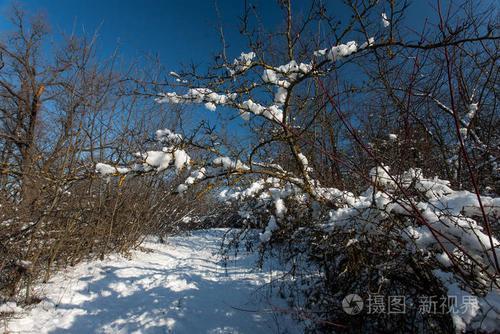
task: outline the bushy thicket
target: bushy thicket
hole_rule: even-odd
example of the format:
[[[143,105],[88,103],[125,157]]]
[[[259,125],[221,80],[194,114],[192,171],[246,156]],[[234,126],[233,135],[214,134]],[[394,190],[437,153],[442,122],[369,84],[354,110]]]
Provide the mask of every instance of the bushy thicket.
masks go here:
[[[260,254],[277,251],[291,269],[282,279],[282,295],[291,303],[289,311],[308,323],[310,332],[447,332],[473,330],[495,332],[500,311],[499,276],[499,199],[497,81],[498,18],[487,8],[473,6],[471,1],[445,10],[439,5],[431,21],[418,33],[404,28],[408,5],[391,1],[346,2],[342,6],[353,14],[347,23],[338,22],[334,8],[315,1],[302,16],[293,12],[291,1],[281,1],[283,30],[266,32],[246,7],[241,32],[249,40],[248,49],[230,60],[225,49],[205,73],[194,67],[171,73],[167,82],[134,80],[133,96],[154,96],[159,109],[167,105],[182,118],[205,112],[217,113],[220,124],[213,126],[203,120],[189,132],[178,133],[182,127],[151,122],[157,129],[140,127],[141,121],[104,140],[99,136],[111,130],[111,124],[84,141],[88,145],[100,142],[99,147],[80,160],[87,173],[79,181],[47,188],[52,195],[43,197],[43,185],[34,191],[25,185],[42,184],[27,176],[53,160],[37,161],[31,133],[27,132],[31,150],[15,143],[5,161],[10,165],[17,155],[23,157],[6,180],[22,192],[18,203],[22,205],[43,204],[26,216],[18,215],[10,233],[28,232],[19,239],[5,236],[15,246],[11,254],[21,253],[47,272],[55,262],[69,263],[91,253],[101,256],[111,250],[126,250],[147,234],[214,226],[237,227],[251,238],[258,238]],[[404,296],[405,312],[367,312],[369,302],[374,295],[387,302],[391,296]],[[457,303],[443,306],[442,312],[421,312],[424,297],[440,298],[457,297]],[[356,293],[364,299],[366,309],[354,315],[346,313],[345,297]],[[9,265],[12,271],[27,272],[30,262],[15,262],[12,254]],[[29,93],[36,98],[28,111],[37,110],[44,88]],[[27,248],[30,239],[34,245],[47,244],[52,255],[41,255],[40,247]],[[32,223],[33,212],[38,212],[39,222]],[[229,246],[241,241],[239,237],[228,242]]]
[[[54,36],[43,19],[26,13],[18,7],[13,7],[11,31],[4,34],[0,46],[0,290],[0,302],[16,300],[19,304],[36,302],[40,296],[32,296],[33,284],[50,278],[53,272],[88,258],[102,258],[110,252],[125,252],[138,245],[146,235],[154,234],[163,236],[189,228],[192,224],[182,220],[187,215],[196,215],[199,211],[210,214],[210,201],[193,205],[191,201],[181,199],[174,195],[175,174],[120,178],[100,178],[95,172],[95,163],[101,161],[121,161],[124,152],[140,147],[149,140],[148,130],[172,121],[174,112],[167,113],[163,108],[149,99],[142,99],[132,93],[139,79],[144,77],[143,72],[133,67],[126,67],[118,52],[109,57],[98,54],[98,42],[94,36],[57,36],[60,41],[52,46],[50,54],[46,50]]]
[[[99,168],[101,174],[131,175],[166,169],[173,164],[181,177],[177,192],[182,196],[199,184],[211,185],[215,198],[227,205],[235,224],[244,230],[258,229],[261,254],[277,250],[291,266],[290,274],[283,278],[283,295],[290,300],[290,312],[307,321],[311,331],[390,332],[462,332],[468,330],[495,332],[500,311],[498,235],[499,201],[498,197],[498,124],[495,51],[498,47],[498,20],[489,10],[481,11],[470,2],[444,9],[438,6],[432,24],[424,24],[421,34],[403,29],[408,6],[404,3],[387,2],[347,3],[344,8],[354,13],[347,24],[337,24],[328,7],[314,2],[306,15],[294,15],[290,1],[282,1],[284,41],[276,43],[276,31],[268,32],[253,21],[249,10],[243,18],[242,32],[249,40],[249,48],[230,61],[224,52],[204,74],[191,67],[171,74],[174,88],[158,95],[156,102],[179,106],[196,105],[219,114],[221,121],[239,116],[243,120],[235,126],[244,133],[242,142],[228,139],[224,132],[203,123],[192,133],[178,134],[168,129],[159,129],[156,139],[163,145],[162,150],[137,154],[138,163]],[[350,294],[358,294],[368,303],[374,295],[387,302],[391,296],[404,296],[405,312],[363,312],[353,315],[346,313],[343,299]],[[457,300],[438,311],[425,311],[425,298]],[[317,24],[324,28],[321,35],[316,30]],[[239,237],[228,245],[241,242]]]
[[[308,319],[313,325],[309,328],[314,331],[346,330],[366,332],[444,332],[462,331],[468,328],[480,328],[486,331],[495,331],[498,314],[498,292],[495,262],[485,230],[476,223],[483,218],[476,195],[466,191],[457,192],[448,187],[449,183],[435,178],[426,180],[419,170],[413,170],[400,177],[394,177],[394,182],[381,171],[380,179],[359,196],[333,188],[318,188],[330,202],[330,208],[320,205],[296,188],[283,186],[278,180],[257,181],[247,188],[229,195],[230,201],[238,203],[242,224],[249,229],[260,228],[262,258],[278,249],[281,257],[291,268],[283,278],[283,296],[289,300],[291,309],[298,319]],[[369,313],[350,315],[343,310],[343,299],[352,292],[363,297],[366,309],[373,297],[383,301],[377,312],[372,306]],[[499,198],[481,197],[488,218],[496,222],[500,213]],[[400,296],[404,296],[404,312],[388,312],[388,300]],[[435,311],[425,311],[425,299],[438,303]],[[472,305],[464,305],[464,296],[472,296]],[[287,210],[279,219],[277,212],[281,206]],[[498,239],[493,236],[493,244],[498,245]],[[456,305],[450,302],[456,297]]]

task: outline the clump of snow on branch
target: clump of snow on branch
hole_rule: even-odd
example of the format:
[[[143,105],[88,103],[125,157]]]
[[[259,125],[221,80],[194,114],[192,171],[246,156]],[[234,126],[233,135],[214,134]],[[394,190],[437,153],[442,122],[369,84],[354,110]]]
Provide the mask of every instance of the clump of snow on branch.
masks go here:
[[[473,103],[469,105],[468,112],[463,119],[463,122],[466,127],[469,126],[472,120],[475,116],[478,110],[478,105],[477,103]]]
[[[206,168],[202,167],[198,169],[193,171],[192,171],[190,175],[183,183],[178,186],[177,190],[180,194],[181,193],[185,192],[189,187],[190,186],[194,184],[194,183],[204,179],[208,174]]]
[[[235,161],[228,157],[218,157],[214,159],[213,160],[212,164],[215,166],[221,167],[224,171],[235,170],[240,170],[244,171],[249,170],[249,167],[243,163],[239,160]]]
[[[370,37],[367,41],[358,46],[358,43],[355,41],[350,41],[344,44],[340,44],[333,46],[329,49],[323,49],[315,51],[314,54],[315,57],[321,57],[326,56],[331,61],[336,61],[349,56],[370,46],[374,44],[374,38]]]
[[[460,132],[464,140],[468,138],[469,132],[468,128],[470,125],[478,110],[478,104],[476,103],[471,103],[468,107],[468,111],[461,120],[461,125]]]
[[[191,159],[185,150],[181,149],[180,145],[183,141],[182,135],[175,133],[169,129],[156,130],[156,140],[160,143],[168,145],[168,146],[163,147],[161,151],[150,150],[144,153],[135,153],[135,156],[143,160],[142,166],[136,166],[136,170],[150,171],[152,169],[158,172],[160,172],[167,169],[172,163],[178,173],[190,164]]]
[[[173,71],[170,71],[169,74],[174,77],[176,78],[180,78],[180,75],[177,73]]]
[[[172,145],[179,144],[181,143],[183,139],[182,135],[178,134],[175,133],[168,129],[162,129],[156,131],[156,140],[160,142],[165,143]]]
[[[156,102],[161,103],[170,103],[174,104],[187,103],[192,103],[197,104],[204,103],[208,110],[214,111],[217,105],[223,105],[227,104],[236,98],[237,95],[234,93],[228,95],[224,94],[219,94],[207,88],[190,88],[186,94],[180,95],[174,92],[164,93],[160,94],[159,98],[156,98]]]
[[[144,159],[144,166],[146,170],[150,170],[152,166],[159,172],[167,169],[174,158],[172,153],[161,151],[148,151],[144,153],[136,153],[137,157]]]
[[[309,162],[307,158],[304,154],[300,153],[298,153],[298,157],[303,167],[306,172],[310,172],[313,171],[312,167],[309,166]]]
[[[382,24],[384,28],[386,28],[390,26],[390,22],[385,12],[384,11],[381,15],[382,19]]]
[[[142,167],[144,171],[149,171],[153,169],[158,172],[166,170],[170,165],[172,161],[177,171],[181,171],[185,167],[189,165],[190,161],[190,157],[184,150],[180,149],[176,149],[172,147],[165,147],[160,151],[148,151],[144,153],[136,153],[135,156],[142,159],[144,161]],[[137,171],[140,169],[136,167]]]
[[[265,243],[269,242],[271,238],[274,231],[278,230],[279,227],[278,226],[276,220],[274,216],[270,216],[269,220],[264,232],[259,235],[261,242]]]
[[[335,61],[342,58],[347,57],[354,53],[358,51],[358,47],[357,42],[353,41],[350,41],[349,43],[343,44],[338,45],[331,48],[327,55],[328,59],[332,61]]]
[[[369,175],[372,181],[373,182],[379,185],[384,186],[393,186],[394,184],[393,180],[391,178],[390,174],[388,173],[390,169],[388,166],[383,165],[381,166],[375,167],[370,170]]]
[[[470,125],[477,113],[479,108],[477,103],[472,103],[468,105],[468,111],[463,117],[459,119],[459,132],[461,137],[464,142],[466,149],[471,150],[478,149],[485,152],[487,146],[482,142],[474,131],[470,127]],[[459,160],[461,146],[460,139],[457,138],[451,157],[446,161],[453,166],[454,179],[458,178]],[[496,157],[488,153],[489,157],[488,162],[492,167],[494,174],[498,174],[496,159]],[[450,114],[454,116],[454,111],[442,103],[436,100],[440,106]],[[474,140],[469,141],[470,137]]]
[[[232,76],[239,73],[243,72],[249,68],[252,64],[252,60],[254,59],[256,55],[254,52],[250,52],[246,53],[242,52],[240,56],[233,61],[232,68],[229,69],[230,73]]]
[[[189,156],[184,150],[179,149],[173,151],[174,160],[175,167],[177,171],[181,171],[184,167],[188,166],[191,160]]]
[[[287,209],[282,198],[277,198],[275,201],[276,213],[276,217],[283,219],[287,211]]]
[[[264,71],[262,78],[264,82],[271,83],[279,86],[284,88],[288,88],[290,86],[290,82],[292,82],[311,72],[313,68],[312,64],[308,64],[302,63],[298,64],[294,59],[288,63],[277,67],[267,68]]]
[[[270,68],[266,68],[263,73],[262,78],[264,82],[273,84],[278,86],[274,101],[278,104],[282,104],[285,103],[288,93],[288,89],[292,83],[312,71],[313,67],[311,64],[307,64],[303,63],[298,64],[294,59],[288,63],[278,67]]]
[[[124,174],[128,173],[131,169],[124,167],[116,167],[108,164],[102,163],[97,163],[95,167],[95,171],[100,174],[104,176],[111,175],[120,174]]]
[[[368,41],[365,42],[360,45],[358,49],[361,50],[362,50],[368,47],[368,46],[372,46],[373,45],[375,41],[373,37],[368,38]]]
[[[267,119],[278,122],[283,122],[283,110],[276,105],[272,105],[268,107],[265,107],[259,104],[254,102],[250,99],[243,102],[239,107],[242,112],[242,117],[247,121],[249,117],[248,113],[256,115],[261,115]]]
[[[23,311],[23,308],[19,307],[16,302],[5,302],[7,303],[0,304],[0,313],[8,314],[9,313],[19,313]]]

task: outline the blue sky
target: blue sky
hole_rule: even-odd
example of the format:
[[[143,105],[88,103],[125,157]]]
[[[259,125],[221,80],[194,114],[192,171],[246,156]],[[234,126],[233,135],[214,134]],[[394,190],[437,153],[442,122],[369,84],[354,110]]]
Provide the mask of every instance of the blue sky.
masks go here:
[[[240,18],[243,12],[244,0],[70,0],[0,0],[0,32],[7,28],[6,14],[12,2],[16,1],[31,12],[41,11],[45,13],[54,32],[70,32],[74,30],[78,35],[84,31],[90,34],[99,28],[99,44],[104,53],[111,53],[119,45],[122,54],[130,59],[149,53],[158,54],[167,69],[177,69],[181,63],[199,62],[210,62],[221,46],[217,29],[218,25],[215,2],[219,8],[226,39],[230,46],[228,57],[238,56],[241,51],[247,51],[244,39],[239,35]],[[271,31],[283,22],[283,17],[276,0],[246,0],[250,4],[254,5],[267,29]],[[413,0],[409,9],[406,24],[410,26],[421,26],[426,17],[433,17],[433,7],[436,7],[437,0]],[[330,10],[342,19],[349,14],[340,0],[323,0]],[[306,7],[309,1],[297,0],[292,2],[294,10],[301,6]],[[479,4],[494,3],[499,0],[473,0]],[[449,0],[442,0],[444,9]],[[387,2],[381,1],[382,6],[387,6]]]
[[[215,0],[84,0],[16,0],[31,13],[40,11],[46,15],[52,31],[56,34],[60,32],[69,33],[73,31],[77,34],[85,33],[92,34],[97,28],[99,33],[98,45],[103,57],[112,53],[118,45],[121,55],[127,60],[131,60],[147,54],[158,54],[167,71],[180,69],[183,63],[209,64],[221,47],[218,31],[219,22],[215,8]],[[244,38],[239,34],[240,22],[244,7],[244,0],[216,0],[226,39],[230,47],[228,57],[233,58],[243,51],[249,51]],[[265,27],[271,32],[283,24],[283,14],[275,0],[246,0],[255,6]],[[406,24],[414,27],[422,24],[426,17],[433,16],[434,0],[415,0],[411,6]],[[350,15],[340,0],[324,0],[330,10],[345,22],[346,15]],[[0,33],[9,27],[6,16],[13,0],[0,0]],[[292,2],[294,9],[302,10],[299,6],[305,6],[309,1],[297,0]]]
[[[151,53],[159,54],[166,67],[177,67],[179,63],[201,62],[210,59],[221,46],[217,30],[218,22],[214,1],[186,1],[118,0],[26,0],[18,2],[31,12],[41,11],[48,17],[52,31],[70,32],[74,29],[76,33],[91,33],[99,28],[99,44],[104,52],[112,52],[117,44],[124,55],[133,57]],[[218,5],[227,40],[231,42],[232,49],[244,48],[239,37],[239,18],[243,12],[243,1],[219,1]],[[272,27],[278,8],[275,1],[258,0],[253,2],[263,9],[263,20]],[[10,5],[11,0],[0,0],[1,20],[0,29],[6,29],[5,15]]]
[[[218,23],[214,0],[155,1],[154,0],[21,0],[17,1],[31,12],[41,11],[47,15],[52,31],[69,33],[73,30],[77,33],[92,33],[99,27],[99,44],[104,52],[111,53],[118,43],[122,54],[131,58],[149,53],[159,54],[166,68],[178,68],[180,63],[197,63],[210,61],[212,57],[221,47],[217,29]],[[235,56],[247,49],[239,33],[239,18],[243,14],[244,1],[230,0],[217,0],[226,39],[230,45],[229,56]],[[271,30],[282,22],[282,15],[275,0],[252,0],[247,1],[255,5],[266,27]],[[425,0],[416,0],[412,6],[412,14],[409,19],[418,18],[422,21],[430,10],[429,3]],[[4,31],[7,26],[5,16],[12,0],[0,0],[0,29]],[[341,1],[324,1],[335,10],[341,18],[347,14],[342,8]],[[307,1],[294,1],[294,7],[303,6]]]
[[[98,53],[104,58],[114,52],[117,46],[125,61],[131,61],[147,54],[157,54],[166,70],[178,71],[185,65],[192,63],[206,65],[213,61],[213,56],[221,50],[221,45],[218,30],[219,21],[215,7],[217,2],[226,40],[230,47],[228,51],[229,60],[235,57],[243,51],[249,51],[245,39],[239,33],[240,21],[244,8],[244,0],[81,0],[15,0],[31,13],[40,11],[46,15],[52,31],[57,35],[61,32],[68,34],[73,31],[77,34],[93,34],[98,28]],[[283,13],[275,0],[246,0],[255,6],[262,22],[268,31],[276,31],[284,22]],[[421,27],[426,18],[436,21],[434,10],[437,0],[414,0],[408,11],[406,26]],[[344,21],[349,13],[342,4],[342,0],[323,0],[331,12]],[[0,0],[0,34],[10,28],[5,18],[13,0]],[[239,137],[247,133],[240,118],[236,117],[229,130]],[[203,107],[195,107],[212,124],[217,124],[219,120],[216,114],[206,112]],[[292,2],[295,10],[305,9],[309,1],[297,0]],[[384,10],[383,6],[387,6],[387,2],[381,1],[381,7],[377,11]],[[443,0],[443,9],[447,6],[447,0]],[[188,129],[197,124],[189,124]]]
[[[207,64],[213,60],[213,56],[222,49],[218,31],[219,21],[215,7],[217,2],[226,40],[230,47],[228,57],[232,58],[238,56],[241,51],[248,51],[246,40],[239,35],[240,21],[244,8],[244,0],[172,0],[168,1],[148,0],[16,0],[30,13],[41,12],[46,15],[52,31],[56,33],[63,32],[67,34],[73,31],[77,34],[91,34],[98,28],[98,47],[103,57],[113,52],[118,44],[121,55],[127,60],[135,59],[145,54],[158,54],[167,71],[180,69],[182,64]],[[276,31],[283,23],[283,13],[275,0],[246,0],[255,6],[262,22],[269,31]],[[9,28],[6,19],[12,0],[0,0],[0,32]],[[348,14],[339,0],[325,1],[340,19]],[[292,1],[294,9],[300,11],[299,5],[306,8],[309,1]],[[415,11],[422,13],[421,4],[425,1],[416,1]]]

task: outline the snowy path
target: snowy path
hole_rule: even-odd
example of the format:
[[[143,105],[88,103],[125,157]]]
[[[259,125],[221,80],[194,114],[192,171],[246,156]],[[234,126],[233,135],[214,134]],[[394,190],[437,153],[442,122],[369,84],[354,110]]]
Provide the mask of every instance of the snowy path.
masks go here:
[[[255,257],[246,253],[238,256],[224,268],[216,255],[223,230],[198,231],[187,237],[173,237],[165,244],[147,242],[142,245],[152,252],[133,252],[131,260],[118,256],[112,256],[105,260],[83,263],[55,276],[49,283],[40,286],[38,293],[45,297],[42,302],[23,314],[18,314],[8,325],[8,333],[296,333],[303,332],[290,318],[265,311],[270,309],[267,296],[269,289],[261,287],[272,278],[269,272],[254,271]],[[261,312],[240,311],[236,309],[257,310]],[[272,305],[283,304],[278,300],[273,300]]]

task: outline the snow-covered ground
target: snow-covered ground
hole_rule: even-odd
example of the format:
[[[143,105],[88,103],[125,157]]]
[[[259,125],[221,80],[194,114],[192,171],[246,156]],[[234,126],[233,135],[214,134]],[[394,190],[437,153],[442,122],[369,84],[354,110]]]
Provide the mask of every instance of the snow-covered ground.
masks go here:
[[[224,229],[196,231],[188,236],[171,237],[165,244],[149,241],[142,245],[151,251],[134,251],[129,259],[114,254],[103,261],[95,261],[80,264],[56,275],[49,282],[38,287],[37,293],[44,300],[30,309],[16,314],[7,325],[7,333],[299,333],[303,330],[289,317],[272,311],[283,306],[283,302],[272,296],[267,284],[279,274],[275,271],[265,270],[255,270],[255,255],[243,252],[229,261],[225,268],[217,254]]]

